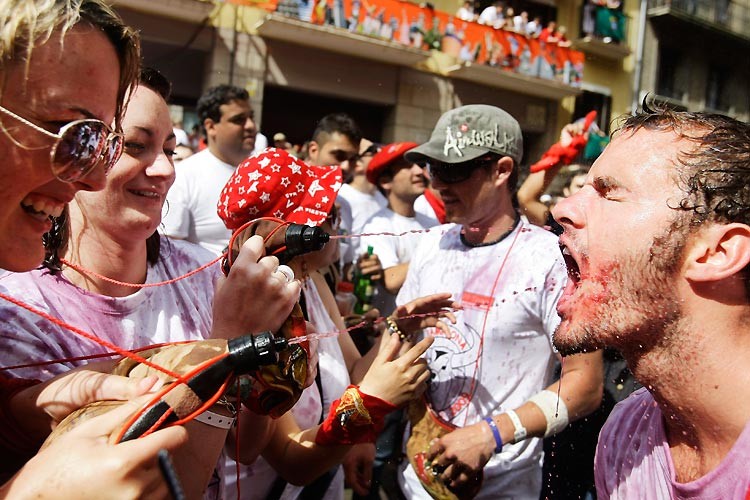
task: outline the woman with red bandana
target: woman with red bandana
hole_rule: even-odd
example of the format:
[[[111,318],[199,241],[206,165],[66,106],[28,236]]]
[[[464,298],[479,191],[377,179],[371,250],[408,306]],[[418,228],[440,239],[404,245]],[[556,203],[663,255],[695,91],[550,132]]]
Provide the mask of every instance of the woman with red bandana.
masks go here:
[[[307,317],[319,333],[341,332],[336,336],[321,338],[318,346],[320,383],[308,388],[289,414],[276,421],[271,440],[263,453],[263,459],[255,462],[242,491],[252,491],[259,498],[285,490],[295,498],[302,491],[276,479],[276,474],[297,484],[313,483],[315,494],[329,498],[343,498],[343,475],[337,466],[347,453],[355,453],[354,469],[348,470],[347,478],[355,491],[366,493],[369,488],[369,473],[374,455],[374,441],[385,414],[421,394],[429,375],[421,356],[433,341],[428,338],[400,356],[401,337],[393,334],[380,350],[376,346],[364,358],[360,355],[348,333],[329,288],[319,271],[338,259],[338,240],[332,240],[319,251],[295,257],[286,263],[302,283],[302,300]],[[342,179],[340,167],[310,166],[281,150],[271,149],[247,159],[240,165],[223,190],[217,209],[228,228],[233,230],[258,217],[273,217],[288,222],[320,227],[329,234],[335,234],[338,221],[334,201]],[[435,317],[420,319],[396,319],[415,313],[437,312],[454,305],[445,295],[416,300],[394,312],[391,331],[399,333],[430,325],[442,325]],[[347,424],[339,428],[337,422],[343,413],[354,407],[363,408],[372,418],[372,425],[358,427]],[[279,223],[262,222],[248,230],[268,235]],[[240,461],[247,462],[256,457],[240,456]],[[453,319],[451,313],[442,313],[446,317]],[[350,424],[357,417],[349,417]]]

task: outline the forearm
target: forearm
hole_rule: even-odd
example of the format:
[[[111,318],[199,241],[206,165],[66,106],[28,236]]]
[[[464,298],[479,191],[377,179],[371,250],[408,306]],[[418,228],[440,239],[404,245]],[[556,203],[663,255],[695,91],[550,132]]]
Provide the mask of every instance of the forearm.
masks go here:
[[[562,374],[560,380],[550,385],[547,390],[560,395],[560,399],[565,402],[571,422],[592,413],[600,406],[602,398],[604,377],[603,370],[603,360],[601,350],[590,353],[584,353],[565,357],[562,366]]]
[[[350,373],[350,380],[352,384],[359,385],[362,381],[377,355],[380,348],[380,341],[378,338],[374,344],[365,355],[356,360]]]
[[[352,446],[346,445],[324,446],[314,443],[320,425],[310,429],[302,430],[286,435],[275,435],[263,451],[262,455],[276,471],[279,475],[293,485],[304,485],[309,484],[334,466],[339,464]]]
[[[229,432],[226,443],[226,450],[229,457],[237,461],[246,465],[252,464],[262,453],[270,441],[273,435],[275,426],[275,422],[270,416],[260,415],[248,410],[243,407],[238,415],[238,427]]]
[[[397,294],[404,282],[408,271],[409,263],[403,263],[388,268],[384,270],[384,279],[383,281],[385,289],[392,294]]]
[[[566,414],[569,423],[592,412],[598,408],[601,402],[603,387],[603,377],[601,353],[597,351],[593,353],[581,354],[565,358],[561,379],[545,389],[554,395],[558,394],[559,387],[559,400],[553,405],[548,406],[548,416],[536,402],[528,401],[514,410],[522,426],[526,431],[525,439],[532,437],[543,437],[547,432],[549,425],[555,425],[550,420],[554,420]],[[500,432],[503,443],[511,443],[516,442],[515,434],[517,429],[507,411],[492,416]]]
[[[549,207],[540,201],[540,197],[544,193],[560,170],[562,164],[546,170],[530,174],[519,188],[517,194],[518,201],[522,212],[528,219],[531,223],[541,226],[546,225],[549,212]]]
[[[39,397],[46,386],[36,381],[18,381],[15,389],[11,389],[3,394],[4,402],[3,426],[6,428],[11,425],[20,429],[28,443],[41,443],[51,431],[52,420],[49,414],[39,407],[38,401]]]

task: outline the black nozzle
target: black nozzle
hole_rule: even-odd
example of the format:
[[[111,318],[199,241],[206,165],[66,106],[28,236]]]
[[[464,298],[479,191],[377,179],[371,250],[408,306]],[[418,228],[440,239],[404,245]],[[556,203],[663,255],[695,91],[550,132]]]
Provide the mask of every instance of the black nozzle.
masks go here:
[[[278,353],[289,347],[285,337],[276,337],[270,332],[263,332],[257,335],[246,335],[228,341],[228,356],[211,365],[188,380],[187,385],[201,401],[208,401],[231,373],[238,374],[247,374],[257,371],[261,366],[276,364],[278,360]],[[173,423],[178,420],[177,414],[172,410],[171,405],[162,399],[146,410],[142,414],[123,434],[122,441],[138,438],[160,421],[159,429],[165,424]]]
[[[303,254],[320,250],[330,241],[330,235],[321,228],[313,226],[309,226],[301,224],[289,224],[286,229],[285,238],[286,249],[282,254],[278,256],[281,263],[286,263],[294,257]]]
[[[263,332],[257,335],[247,335],[233,339],[228,341],[228,347],[229,357],[236,373],[241,374],[246,374],[257,370],[262,366],[271,365],[278,362],[278,353],[289,347],[287,341],[284,337],[276,337],[270,332]]]

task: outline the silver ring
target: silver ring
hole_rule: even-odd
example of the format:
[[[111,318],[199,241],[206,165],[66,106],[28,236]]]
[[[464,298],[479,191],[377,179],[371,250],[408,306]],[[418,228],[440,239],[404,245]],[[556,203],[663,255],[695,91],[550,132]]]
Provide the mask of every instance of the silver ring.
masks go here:
[[[287,283],[289,283],[293,281],[295,277],[293,270],[288,266],[286,265],[280,265],[277,269],[276,271],[279,272],[285,276]]]

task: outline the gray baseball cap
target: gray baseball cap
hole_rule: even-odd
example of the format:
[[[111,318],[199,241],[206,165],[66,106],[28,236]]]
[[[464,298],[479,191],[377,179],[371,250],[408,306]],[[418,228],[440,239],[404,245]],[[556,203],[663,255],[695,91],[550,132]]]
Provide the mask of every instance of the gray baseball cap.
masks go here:
[[[510,114],[499,108],[489,105],[475,104],[460,107],[444,113],[437,122],[429,141],[407,152],[404,156],[408,161],[418,163],[433,160],[444,163],[460,163],[472,160],[490,152],[511,157],[518,166],[522,158],[523,146],[522,134],[519,124]]]

